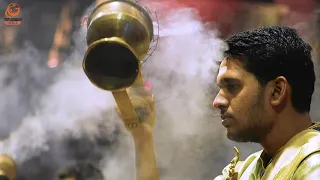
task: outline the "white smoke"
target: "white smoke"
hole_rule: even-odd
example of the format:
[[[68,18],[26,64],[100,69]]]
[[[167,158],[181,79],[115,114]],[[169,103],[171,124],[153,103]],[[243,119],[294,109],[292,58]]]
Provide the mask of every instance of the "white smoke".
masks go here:
[[[95,87],[88,79],[85,75],[79,63],[76,64],[65,64],[60,74],[56,77],[55,81],[47,91],[41,98],[36,112],[28,115],[23,119],[20,125],[3,143],[2,152],[13,156],[18,163],[20,163],[38,155],[43,151],[48,150],[47,142],[49,138],[48,135],[53,136],[56,138],[63,138],[66,134],[64,133],[71,131],[74,136],[80,136],[80,134],[85,132],[94,137],[97,133],[97,123],[92,116],[98,116],[101,112],[114,107],[115,105],[113,98],[111,94]],[[109,124],[111,129],[114,123]],[[87,117],[92,117],[91,120]]]
[[[143,67],[143,72],[145,79],[150,81],[153,85],[153,91],[157,107],[157,117],[155,131],[155,144],[158,163],[162,180],[182,180],[212,178],[228,163],[225,159],[221,160],[224,164],[215,165],[214,161],[220,158],[217,155],[214,159],[213,153],[222,154],[221,151],[231,159],[232,148],[223,151],[222,146],[228,146],[224,141],[224,130],[220,124],[219,118],[215,118],[211,105],[214,95],[211,91],[215,88],[214,83],[215,79],[214,74],[218,68],[215,62],[222,59],[222,52],[227,48],[223,42],[219,37],[219,32],[215,30],[209,30],[199,19],[195,10],[188,8],[173,10],[170,13],[158,15],[164,18],[159,19],[160,29],[159,36],[158,47],[153,54],[147,61]],[[128,180],[134,179],[134,148],[129,140],[125,150],[106,160],[105,177],[109,180],[123,179]],[[154,21],[156,34],[158,25]],[[213,160],[208,160],[209,156]]]
[[[150,80],[153,85],[153,91],[157,106],[157,118],[155,130],[155,140],[156,152],[162,180],[176,180],[203,179],[212,178],[217,175],[233,156],[233,148],[225,142],[224,132],[219,119],[215,117],[211,107],[211,103],[214,97],[214,73],[218,68],[215,62],[222,59],[222,51],[226,48],[219,36],[219,31],[210,30],[200,21],[196,11],[192,9],[186,8],[172,11],[166,14],[162,14],[159,21],[160,27],[160,38],[158,47],[151,57],[143,67],[143,73],[146,80]],[[63,139],[71,134],[75,137],[86,136],[93,139],[99,135],[99,124],[103,123],[105,126],[103,135],[107,138],[113,139],[117,127],[122,122],[110,112],[107,119],[101,117],[101,112],[113,109],[115,105],[113,97],[109,92],[103,91],[92,85],[82,70],[81,63],[86,48],[84,44],[85,34],[81,29],[75,34],[74,41],[78,44],[69,60],[51,83],[44,93],[34,92],[30,94],[38,99],[34,111],[29,112],[20,122],[15,131],[11,133],[10,137],[1,143],[0,152],[9,154],[20,164],[50,149],[49,139]],[[107,180],[129,180],[134,179],[134,149],[131,137],[126,133],[119,133],[120,145],[110,149],[106,154],[110,151],[114,152],[113,157],[106,156],[101,163],[101,167]],[[8,89],[6,93],[2,92],[3,97],[9,96],[15,98],[11,93],[23,96],[23,92],[18,92]],[[37,78],[42,78],[45,70],[35,74]],[[4,70],[0,73],[11,73]],[[9,102],[2,102],[6,106]]]

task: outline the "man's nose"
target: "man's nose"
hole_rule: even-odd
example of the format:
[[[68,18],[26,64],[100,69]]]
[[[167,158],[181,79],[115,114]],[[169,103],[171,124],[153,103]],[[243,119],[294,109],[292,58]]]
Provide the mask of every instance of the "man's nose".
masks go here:
[[[220,110],[224,109],[228,107],[228,100],[221,95],[221,93],[220,91],[214,100],[213,103],[213,107],[219,110]]]

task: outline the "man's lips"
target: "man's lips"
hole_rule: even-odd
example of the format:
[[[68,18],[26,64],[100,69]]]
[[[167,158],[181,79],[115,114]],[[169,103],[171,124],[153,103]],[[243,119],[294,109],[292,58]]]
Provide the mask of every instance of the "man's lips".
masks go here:
[[[222,122],[221,120],[222,125],[226,127],[230,126],[232,119],[232,117],[228,115],[221,115]]]
[[[221,117],[222,120],[229,119],[233,118],[232,117],[231,115],[227,114],[222,114]]]
[[[226,118],[221,121],[221,122],[223,126],[228,127],[232,124],[231,123],[232,119],[230,118]]]

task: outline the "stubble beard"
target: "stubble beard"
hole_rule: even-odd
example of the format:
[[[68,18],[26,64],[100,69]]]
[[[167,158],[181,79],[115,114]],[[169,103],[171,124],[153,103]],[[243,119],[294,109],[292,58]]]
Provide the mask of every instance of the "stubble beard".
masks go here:
[[[227,137],[231,140],[237,142],[247,142],[260,143],[263,138],[270,132],[271,128],[271,124],[268,120],[268,118],[265,112],[264,103],[263,93],[259,93],[255,99],[256,99],[248,109],[248,119],[246,127],[243,128],[234,133],[227,133]]]

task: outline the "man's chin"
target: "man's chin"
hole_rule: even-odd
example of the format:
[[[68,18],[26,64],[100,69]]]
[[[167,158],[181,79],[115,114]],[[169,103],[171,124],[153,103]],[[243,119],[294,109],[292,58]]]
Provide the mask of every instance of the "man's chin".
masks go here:
[[[226,135],[226,136],[229,140],[237,142],[241,142],[245,143],[248,142],[252,142],[252,140],[251,139],[247,137],[242,135],[242,134],[234,132],[229,128],[227,128]]]
[[[237,135],[237,134],[231,131],[230,128],[227,128],[225,133],[227,138],[230,140],[235,141],[236,141],[237,137],[236,139]]]

